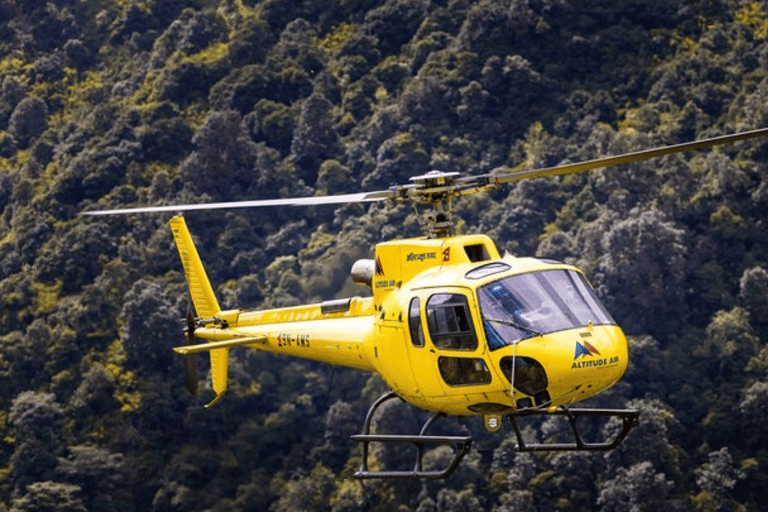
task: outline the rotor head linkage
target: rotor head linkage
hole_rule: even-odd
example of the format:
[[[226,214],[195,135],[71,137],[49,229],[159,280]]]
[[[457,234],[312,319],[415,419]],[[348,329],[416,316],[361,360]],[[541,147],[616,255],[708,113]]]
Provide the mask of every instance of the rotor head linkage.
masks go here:
[[[452,199],[460,194],[460,188],[456,184],[456,178],[461,174],[457,172],[445,172],[437,170],[433,170],[423,175],[411,177],[409,185],[397,186],[391,188],[395,200],[410,200],[418,216],[419,212],[417,206],[421,204],[433,207],[420,220],[420,224],[424,233],[430,238],[442,238],[454,235],[454,224],[452,218]]]

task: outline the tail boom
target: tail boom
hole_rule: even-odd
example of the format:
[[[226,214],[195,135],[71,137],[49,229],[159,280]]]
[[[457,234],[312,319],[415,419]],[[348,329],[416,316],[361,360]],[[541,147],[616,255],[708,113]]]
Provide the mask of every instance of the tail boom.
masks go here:
[[[208,342],[174,348],[177,353],[194,353],[244,347],[313,360],[335,365],[368,371],[374,371],[371,337],[375,330],[374,320],[372,316],[338,316],[333,318],[296,319],[304,314],[300,311],[288,310],[270,310],[256,313],[243,313],[227,322],[225,327],[217,327],[209,326],[196,329],[195,336]]]

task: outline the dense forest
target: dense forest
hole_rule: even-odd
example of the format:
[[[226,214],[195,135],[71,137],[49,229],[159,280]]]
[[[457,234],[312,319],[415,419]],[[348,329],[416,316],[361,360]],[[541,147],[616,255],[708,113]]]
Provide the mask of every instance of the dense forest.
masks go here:
[[[630,340],[631,366],[623,380],[591,405],[640,409],[640,422],[620,448],[607,454],[515,454],[511,430],[488,435],[477,418],[457,419],[450,428],[474,434],[473,450],[453,477],[439,483],[353,480],[361,452],[347,437],[359,430],[367,408],[387,387],[369,374],[244,350],[232,352],[229,395],[215,407],[205,410],[211,386],[195,398],[184,389],[184,364],[170,349],[182,343],[188,293],[165,215],[89,218],[77,214],[86,209],[349,193],[385,188],[432,169],[474,174],[523,166],[534,168],[768,126],[768,14],[763,2],[748,0],[328,0],[0,0],[0,511],[340,511],[763,510],[768,473],[768,141],[756,140],[566,177],[530,180],[457,203],[462,232],[487,232],[503,251],[565,260],[582,268]],[[418,234],[418,221],[409,207],[351,205],[189,213],[187,219],[223,306],[258,309],[366,294],[348,278],[351,263],[369,255],[377,242]],[[388,411],[385,421],[417,425],[418,414],[400,405]],[[543,440],[559,427],[546,422],[530,427]],[[198,361],[203,388],[207,361]]]

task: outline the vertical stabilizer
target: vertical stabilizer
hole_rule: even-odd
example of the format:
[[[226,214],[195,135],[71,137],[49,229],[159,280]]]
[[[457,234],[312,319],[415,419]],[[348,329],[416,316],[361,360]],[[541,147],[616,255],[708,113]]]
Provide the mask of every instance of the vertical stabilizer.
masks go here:
[[[170,219],[170,224],[178,251],[181,259],[192,300],[198,317],[205,318],[211,318],[220,312],[218,303],[184,219],[181,215]]]
[[[220,308],[214,292],[186,224],[183,216],[176,216],[169,221],[177,248],[181,259],[193,304],[198,318],[207,319],[212,319],[220,313]],[[227,389],[228,359],[229,348],[210,350],[212,383],[213,389],[217,396],[209,405],[213,405],[219,401]]]

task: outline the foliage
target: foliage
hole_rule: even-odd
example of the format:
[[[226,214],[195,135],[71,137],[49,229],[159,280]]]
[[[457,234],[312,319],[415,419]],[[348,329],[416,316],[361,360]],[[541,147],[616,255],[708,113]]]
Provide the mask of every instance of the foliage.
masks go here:
[[[0,509],[89,511],[192,510],[760,510],[766,479],[768,402],[768,231],[768,146],[761,140],[574,176],[530,181],[455,203],[464,231],[490,233],[504,251],[566,260],[583,268],[617,322],[629,333],[632,362],[625,379],[597,400],[599,406],[640,408],[641,422],[620,448],[604,456],[514,454],[511,431],[490,435],[472,421],[461,422],[480,446],[445,485],[352,481],[361,454],[346,438],[358,429],[369,404],[386,389],[379,378],[310,362],[232,351],[230,396],[211,411],[183,391],[183,362],[169,351],[179,341],[188,299],[171,238],[163,218],[83,219],[77,212],[93,207],[341,194],[384,188],[434,168],[473,174],[517,167],[542,167],[768,125],[768,14],[757,1],[545,0],[354,0],[318,2],[272,0],[0,1]],[[189,222],[224,307],[273,307],[360,294],[347,275],[352,261],[369,256],[375,242],[417,234],[416,217],[406,208],[350,205],[188,214]],[[385,422],[419,424],[415,412],[393,408]],[[555,435],[558,426],[548,422],[529,427],[532,436]],[[399,462],[399,452],[380,451],[379,460]],[[436,449],[425,457],[436,465],[448,454]]]

